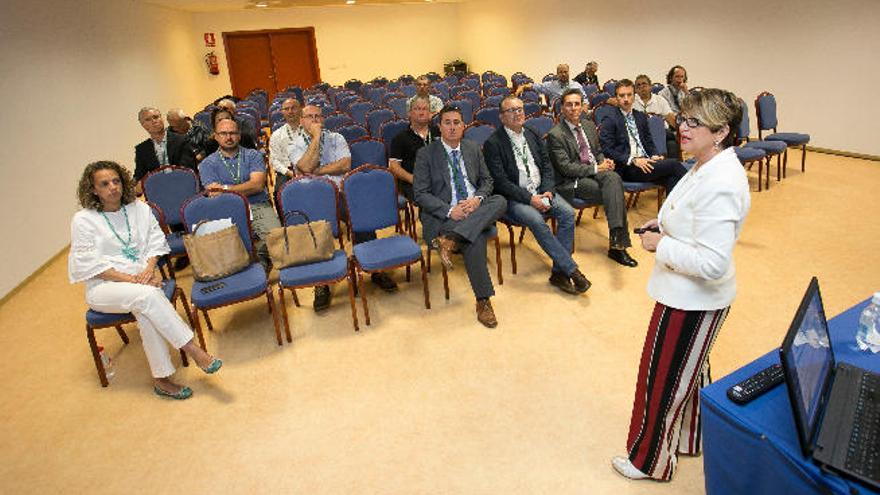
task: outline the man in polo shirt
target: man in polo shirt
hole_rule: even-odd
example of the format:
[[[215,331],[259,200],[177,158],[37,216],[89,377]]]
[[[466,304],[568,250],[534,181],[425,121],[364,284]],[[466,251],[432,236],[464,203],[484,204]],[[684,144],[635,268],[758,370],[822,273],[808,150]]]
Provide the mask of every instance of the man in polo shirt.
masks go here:
[[[413,190],[413,172],[417,151],[440,136],[439,128],[431,123],[431,112],[428,97],[416,95],[410,104],[409,113],[410,125],[395,136],[391,143],[389,153],[389,170],[394,174],[398,181],[398,190],[410,201],[414,201]]]
[[[558,64],[556,71],[556,78],[547,82],[529,83],[519,86],[516,90],[515,95],[520,96],[523,91],[527,89],[532,89],[545,95],[548,105],[561,96],[566,90],[574,88],[579,90],[583,95],[583,87],[578,83],[569,79],[569,66],[566,64]]]
[[[658,115],[664,118],[665,122],[667,150],[667,156],[674,157],[680,157],[680,152],[676,134],[675,115],[666,99],[658,95],[654,95],[651,90],[652,82],[650,78],[643,74],[636,77],[635,82],[635,95],[633,108],[648,115]]]
[[[240,138],[239,125],[232,119],[223,119],[218,122],[214,132],[214,138],[218,143],[219,149],[207,157],[199,164],[199,174],[203,187],[210,193],[220,191],[232,191],[246,196],[250,206],[252,220],[251,225],[258,239],[255,245],[259,260],[268,275],[272,265],[265,239],[271,229],[280,227],[280,222],[274,209],[269,202],[266,186],[266,172],[262,154],[256,150],[239,146]]]
[[[427,98],[429,101],[429,107],[431,115],[433,115],[440,111],[443,106],[442,100],[437,96],[430,94],[431,87],[431,83],[428,77],[423,75],[416,79],[415,83],[417,91],[417,93],[407,101],[407,106],[409,109],[417,97]]]
[[[571,255],[573,247],[575,221],[573,209],[563,198],[555,194],[554,172],[541,136],[524,126],[525,118],[523,102],[518,97],[508,96],[500,102],[500,116],[503,126],[494,132],[483,145],[483,153],[494,182],[494,190],[507,199],[507,217],[532,231],[539,245],[552,260],[550,283],[570,294],[585,293],[591,284],[581,272]],[[545,216],[557,219],[558,229],[555,235],[545,221]]]

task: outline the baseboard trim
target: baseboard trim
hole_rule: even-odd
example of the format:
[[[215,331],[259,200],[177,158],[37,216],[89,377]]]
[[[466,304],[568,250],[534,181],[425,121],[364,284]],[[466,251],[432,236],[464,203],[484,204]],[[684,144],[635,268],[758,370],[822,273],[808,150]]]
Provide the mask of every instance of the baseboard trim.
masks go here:
[[[861,159],[876,161],[880,161],[880,156],[876,155],[858,153],[833,149],[817,147],[807,146],[807,150],[825,154]]]
[[[22,288],[48,268],[49,265],[55,261],[61,256],[66,254],[69,249],[69,243],[31,274],[22,281],[0,299],[0,308],[9,300],[17,294]]]

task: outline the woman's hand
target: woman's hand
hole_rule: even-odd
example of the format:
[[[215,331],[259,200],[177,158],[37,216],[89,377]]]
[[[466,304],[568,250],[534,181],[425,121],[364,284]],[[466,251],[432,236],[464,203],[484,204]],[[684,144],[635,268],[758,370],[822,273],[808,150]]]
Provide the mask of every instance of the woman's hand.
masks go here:
[[[149,285],[151,285],[155,287],[161,287],[163,282],[162,277],[160,273],[156,271],[154,271],[152,275],[152,277],[149,283]]]
[[[157,274],[155,270],[152,266],[148,266],[145,270],[133,276],[134,278],[133,282],[135,283],[147,285],[156,285],[152,282]]]
[[[659,229],[659,224],[658,219],[655,218],[644,223],[641,227],[646,232],[639,234],[643,249],[649,252],[655,252],[658,244],[663,235],[662,233],[654,232],[649,229]]]

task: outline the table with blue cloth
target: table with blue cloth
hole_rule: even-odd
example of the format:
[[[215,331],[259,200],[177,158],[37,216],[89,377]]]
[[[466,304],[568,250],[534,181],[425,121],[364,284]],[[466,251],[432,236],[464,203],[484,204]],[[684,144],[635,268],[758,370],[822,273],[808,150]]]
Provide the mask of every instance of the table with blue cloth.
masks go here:
[[[703,424],[704,464],[706,492],[710,495],[744,495],[779,494],[786,495],[821,494],[879,494],[863,484],[823,470],[803,453],[798,440],[793,414],[785,384],[779,385],[745,405],[738,405],[727,399],[726,392],[729,387],[773,364],[779,363],[779,353],[778,348],[701,390],[701,412]],[[861,311],[871,302],[867,299],[828,321],[835,361],[844,362],[875,372],[880,372],[880,355],[860,350],[855,346],[855,336]],[[787,328],[779,330],[780,344]]]

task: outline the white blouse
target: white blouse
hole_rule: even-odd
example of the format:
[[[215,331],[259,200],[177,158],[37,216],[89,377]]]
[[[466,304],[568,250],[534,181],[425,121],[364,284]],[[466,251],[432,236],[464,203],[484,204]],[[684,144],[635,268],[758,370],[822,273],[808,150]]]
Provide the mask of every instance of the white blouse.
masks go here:
[[[124,244],[116,236],[127,242],[130,237],[122,207],[117,212],[100,212],[90,209],[82,209],[74,215],[71,224],[71,244],[68,262],[69,279],[71,283],[86,282],[87,290],[105,281],[95,277],[111,268],[124,273],[135,275],[145,269],[149,258],[166,254],[170,251],[165,236],[147,204],[138,200],[124,206],[131,232],[131,241],[128,245],[136,251],[137,261],[132,261],[123,254]]]
[[[735,297],[736,289],[733,249],[750,206],[750,194],[746,174],[732,148],[727,148],[697,169],[693,169],[681,179],[668,196],[658,215],[661,230],[664,234],[656,248],[656,261],[647,291],[652,298],[669,307],[685,310],[715,310],[729,306]]]

